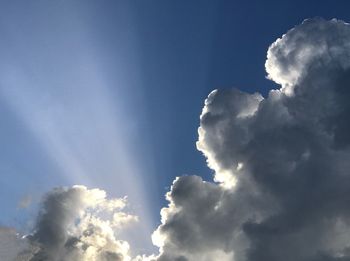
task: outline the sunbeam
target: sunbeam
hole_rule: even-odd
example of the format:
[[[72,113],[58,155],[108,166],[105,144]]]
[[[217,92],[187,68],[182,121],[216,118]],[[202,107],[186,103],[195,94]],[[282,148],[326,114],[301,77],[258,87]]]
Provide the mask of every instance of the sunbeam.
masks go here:
[[[124,81],[127,65],[115,64],[115,68],[121,69],[113,76],[117,78],[117,83],[111,84],[104,69],[105,65],[95,58],[103,51],[94,45],[93,39],[89,38],[88,32],[79,18],[69,17],[73,20],[65,23],[72,24],[79,29],[79,34],[66,35],[60,51],[51,44],[57,44],[56,39],[49,39],[45,36],[30,37],[13,29],[7,40],[7,44],[16,43],[12,55],[6,57],[0,63],[0,97],[27,129],[62,176],[62,183],[67,185],[82,184],[88,186],[105,188],[112,194],[119,196],[127,195],[136,215],[142,216],[142,221],[138,227],[143,237],[142,249],[151,245],[150,234],[153,228],[151,221],[149,195],[145,193],[143,184],[145,175],[142,165],[146,158],[140,158],[140,153],[134,153],[142,136],[139,123],[143,114],[133,114],[131,96],[125,93],[129,88],[128,83]],[[42,48],[36,45],[41,40],[47,40],[49,45]],[[74,58],[68,62],[66,55]],[[79,46],[74,45],[78,40]],[[122,53],[119,60],[123,60]]]

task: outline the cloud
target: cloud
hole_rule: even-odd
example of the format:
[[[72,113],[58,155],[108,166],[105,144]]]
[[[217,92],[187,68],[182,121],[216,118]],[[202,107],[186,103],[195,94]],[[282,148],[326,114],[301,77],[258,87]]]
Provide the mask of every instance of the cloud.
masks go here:
[[[48,194],[44,202],[44,205],[36,226],[36,230],[30,238],[31,241],[37,243],[41,249],[32,260],[41,260],[44,258],[54,261],[67,260],[128,260],[128,256],[129,246],[127,242],[116,240],[113,229],[118,229],[124,224],[135,220],[135,217],[119,211],[125,207],[125,199],[106,199],[106,194],[103,190],[95,189],[89,190],[85,187],[81,186],[75,186],[69,189],[57,189]],[[110,216],[105,220],[99,216]]]
[[[207,158],[208,166],[215,171],[214,183],[203,181],[200,177],[190,176],[177,178],[167,196],[170,205],[162,210],[162,223],[153,236],[154,241],[160,248],[159,260],[194,260],[275,261],[350,260],[350,213],[349,209],[350,187],[350,134],[350,88],[350,25],[338,20],[327,21],[319,18],[305,21],[288,32],[269,47],[265,66],[269,78],[282,86],[279,90],[271,90],[265,99],[259,93],[251,94],[234,89],[213,91],[207,99],[201,116],[197,146]]]
[[[129,244],[125,241],[116,239],[116,234],[128,225],[129,223],[137,221],[137,217],[123,212],[123,210],[126,206],[126,198],[120,199],[107,199],[105,191],[98,189],[88,189],[83,186],[74,186],[70,188],[57,188],[47,194],[44,199],[35,227],[34,232],[22,239],[18,239],[13,236],[11,241],[18,240],[13,245],[26,244],[20,249],[17,247],[16,251],[11,251],[18,254],[18,260],[29,261],[125,261],[131,260],[129,253]],[[0,260],[13,260],[9,258]]]
[[[22,198],[21,199],[18,203],[18,206],[16,206],[20,209],[24,209],[27,208],[31,205],[32,201],[32,197],[29,195],[27,195]]]
[[[32,257],[32,254],[35,250],[29,244],[18,235],[15,229],[4,227],[0,227],[0,260],[9,261],[14,261],[13,260],[17,261],[28,260]]]
[[[125,199],[107,199],[104,191],[97,189],[90,190],[82,186],[55,189],[46,196],[33,234],[25,239],[20,239],[13,230],[0,229],[0,237],[7,247],[3,252],[7,259],[20,251],[19,260],[42,261],[111,261],[303,261],[350,261],[350,162],[350,102],[350,25],[338,20],[328,21],[318,18],[305,21],[288,32],[270,46],[265,64],[268,78],[281,85],[280,89],[270,91],[265,99],[260,93],[249,94],[235,89],[213,91],[207,98],[201,115],[197,147],[207,159],[208,166],[215,171],[213,182],[208,182],[197,176],[183,176],[175,179],[170,190],[166,195],[169,205],[161,210],[161,224],[153,234],[152,240],[159,248],[159,255],[131,257],[128,243],[117,238],[118,232],[131,221],[136,221],[135,217],[124,212]]]

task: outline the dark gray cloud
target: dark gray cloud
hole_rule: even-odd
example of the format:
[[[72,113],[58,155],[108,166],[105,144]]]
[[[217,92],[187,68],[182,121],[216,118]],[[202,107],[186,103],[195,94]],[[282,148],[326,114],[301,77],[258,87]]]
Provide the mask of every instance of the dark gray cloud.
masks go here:
[[[10,228],[6,227],[0,227],[0,260],[6,261],[10,261],[14,260],[19,261],[23,260],[27,260],[32,257],[32,252],[35,251],[26,241],[22,239],[15,229]]]
[[[350,202],[350,120],[350,26],[342,21],[335,20],[311,19],[292,29],[269,47],[266,64],[268,78],[282,85],[280,89],[271,91],[265,99],[259,94],[250,94],[235,90],[218,90],[211,93],[207,99],[201,117],[197,147],[207,157],[208,165],[215,170],[215,183],[204,182],[198,177],[184,177],[178,178],[167,196],[170,202],[169,207],[162,210],[163,222],[155,234],[155,241],[161,248],[160,260],[173,260],[181,256],[189,260],[279,261],[350,260],[350,212],[348,207]]]

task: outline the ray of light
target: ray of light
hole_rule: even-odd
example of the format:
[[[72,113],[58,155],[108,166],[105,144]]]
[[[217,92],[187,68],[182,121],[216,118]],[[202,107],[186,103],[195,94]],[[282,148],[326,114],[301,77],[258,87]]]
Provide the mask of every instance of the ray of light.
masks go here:
[[[132,153],[136,150],[133,138],[139,136],[138,118],[128,110],[124,86],[124,91],[118,91],[118,85],[128,85],[121,81],[114,86],[106,79],[103,70],[104,66],[95,58],[98,52],[91,44],[91,39],[85,35],[72,36],[71,42],[87,43],[79,47],[78,53],[67,57],[65,48],[58,49],[50,48],[42,50],[36,46],[32,47],[23,41],[24,37],[11,28],[9,37],[14,43],[12,59],[4,59],[0,64],[0,94],[11,109],[25,125],[51,159],[52,163],[58,167],[68,184],[84,184],[92,187],[97,186],[107,187],[107,191],[115,190],[118,195],[125,194],[129,196],[137,214],[142,216],[142,221],[145,237],[149,239],[149,234],[152,229],[148,198],[143,183],[142,159]],[[84,28],[78,26],[79,30],[84,32]],[[57,55],[51,51],[58,51]],[[64,35],[69,38],[69,33]],[[77,22],[73,20],[69,23]]]

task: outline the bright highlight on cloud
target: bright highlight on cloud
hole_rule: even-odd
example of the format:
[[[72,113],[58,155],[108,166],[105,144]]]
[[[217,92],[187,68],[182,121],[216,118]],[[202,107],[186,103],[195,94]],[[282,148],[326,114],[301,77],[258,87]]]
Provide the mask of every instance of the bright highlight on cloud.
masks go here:
[[[46,260],[78,260],[90,261],[97,260],[131,260],[128,256],[129,252],[129,244],[121,240],[117,240],[115,236],[120,230],[131,222],[137,221],[137,218],[122,211],[126,204],[126,199],[107,199],[104,191],[97,189],[88,190],[85,186],[75,186],[68,189],[61,188],[55,189],[46,195],[33,234],[21,240],[26,242],[19,255],[19,260],[29,260],[33,261]]]
[[[348,209],[350,194],[349,160],[350,156],[350,125],[348,119],[350,108],[350,25],[338,20],[311,19],[292,29],[269,47],[266,64],[268,78],[281,85],[280,90],[272,90],[265,99],[258,93],[250,94],[237,90],[216,90],[207,97],[200,120],[198,148],[207,158],[208,166],[215,171],[214,182],[206,182],[197,176],[177,177],[166,197],[170,204],[161,211],[161,224],[152,236],[153,241],[160,249],[158,256],[131,258],[128,243],[115,238],[120,228],[137,218],[122,212],[126,200],[108,200],[102,190],[89,190],[81,186],[51,191],[44,201],[43,208],[32,236],[27,237],[26,244],[15,236],[14,232],[6,229],[0,230],[0,237],[6,233],[12,235],[8,255],[16,251],[19,241],[25,245],[21,260],[73,261],[78,260],[145,260],[172,261],[350,261],[350,213]],[[29,252],[27,243],[31,246],[32,257],[28,257]]]
[[[222,90],[212,92],[206,101],[202,115],[197,146],[207,158],[209,166],[215,170],[215,178],[220,184],[205,183],[198,177],[181,177],[176,180],[168,197],[171,201],[170,206],[162,212],[163,223],[157,230],[163,239],[160,260],[222,260],[277,261],[346,260],[350,259],[349,217],[348,200],[350,195],[349,160],[349,129],[348,116],[350,111],[348,86],[350,82],[350,26],[341,21],[314,19],[305,21],[279,39],[269,48],[266,68],[269,78],[282,85],[281,90],[272,90],[265,100],[258,94],[250,94],[235,90]],[[227,189],[231,181],[235,179],[235,185]],[[215,253],[224,253],[222,257]]]

